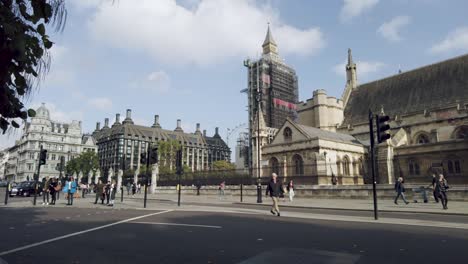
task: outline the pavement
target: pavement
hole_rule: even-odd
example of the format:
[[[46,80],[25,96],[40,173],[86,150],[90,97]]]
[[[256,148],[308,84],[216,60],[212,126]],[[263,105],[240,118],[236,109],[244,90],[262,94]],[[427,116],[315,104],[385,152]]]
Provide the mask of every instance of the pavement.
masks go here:
[[[41,196],[36,206],[32,206],[32,197],[13,197],[7,206],[0,206],[0,263],[245,263],[421,263],[464,263],[468,257],[468,214],[431,213],[437,209],[437,204],[428,204],[426,208],[414,203],[415,209],[410,212],[401,211],[403,206],[395,207],[399,210],[381,211],[377,222],[373,217],[369,202],[350,200],[313,201],[314,208],[299,198],[292,203],[282,202],[281,206],[282,214],[280,218],[269,213],[269,200],[264,201],[265,205],[257,205],[255,197],[245,197],[245,203],[238,203],[239,197],[229,197],[182,195],[181,206],[177,206],[177,196],[173,194],[148,195],[147,207],[143,208],[142,195],[124,196],[124,203],[118,198],[114,207],[94,203],[92,195],[82,199],[75,199],[73,206],[67,206],[62,195],[56,205],[43,205]],[[343,203],[360,208],[367,210],[351,210],[344,208]],[[444,254],[430,254],[427,250],[438,248]],[[381,207],[392,206],[384,200]]]

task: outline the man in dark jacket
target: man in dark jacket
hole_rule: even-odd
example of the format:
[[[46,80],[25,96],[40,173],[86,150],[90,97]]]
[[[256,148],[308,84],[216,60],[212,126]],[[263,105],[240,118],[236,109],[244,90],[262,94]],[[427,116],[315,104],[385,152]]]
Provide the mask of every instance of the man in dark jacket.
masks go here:
[[[436,202],[437,203],[439,202],[438,193],[436,191],[436,187],[438,180],[435,174],[433,172],[432,177],[433,177],[432,179],[432,183],[433,195]]]
[[[99,180],[97,185],[95,187],[95,193],[96,195],[94,204],[97,204],[98,200],[101,199],[101,203],[102,205],[104,201],[103,194],[104,185],[103,185],[101,180]]]
[[[406,201],[405,195],[404,181],[402,177],[399,177],[398,180],[395,185],[395,191],[397,192],[397,196],[395,198],[394,203],[397,204],[398,204],[397,201],[400,196],[401,196],[406,205],[410,203]]]
[[[277,178],[277,174],[276,173],[272,173],[272,178],[267,187],[266,192],[266,196],[270,195],[272,199],[273,205],[272,203],[272,208],[270,212],[274,215],[280,216],[280,211],[278,205],[278,198],[283,191],[283,187],[281,183]]]

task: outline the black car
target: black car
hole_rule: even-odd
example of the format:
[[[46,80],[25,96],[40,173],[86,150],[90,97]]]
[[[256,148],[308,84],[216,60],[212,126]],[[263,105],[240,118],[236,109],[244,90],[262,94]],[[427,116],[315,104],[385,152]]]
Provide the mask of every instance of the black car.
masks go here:
[[[12,188],[9,192],[10,197],[15,196],[29,196],[34,195],[35,191],[35,182],[33,181],[26,181],[20,183],[16,186]],[[42,194],[42,183],[38,182],[38,189],[37,194],[40,195]]]

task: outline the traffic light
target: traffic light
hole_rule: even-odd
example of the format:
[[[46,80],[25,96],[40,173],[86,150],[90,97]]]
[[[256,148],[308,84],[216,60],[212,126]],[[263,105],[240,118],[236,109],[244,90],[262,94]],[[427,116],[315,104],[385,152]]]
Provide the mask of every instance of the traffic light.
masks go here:
[[[390,125],[387,123],[390,119],[390,117],[385,115],[383,116],[376,115],[377,131],[377,135],[378,143],[381,143],[389,139],[390,137],[389,131],[390,129]]]
[[[146,164],[146,152],[145,154],[144,152],[140,154],[140,164]]]
[[[154,164],[158,163],[158,148],[156,147],[152,147],[150,150],[150,154],[148,155],[150,155],[149,160],[150,158],[150,164]]]
[[[177,174],[181,175],[183,171],[182,162],[182,149],[180,149],[177,151],[176,160],[176,164]]]
[[[44,149],[40,151],[40,163],[38,164],[43,165],[47,164],[46,163],[47,155],[47,150]]]

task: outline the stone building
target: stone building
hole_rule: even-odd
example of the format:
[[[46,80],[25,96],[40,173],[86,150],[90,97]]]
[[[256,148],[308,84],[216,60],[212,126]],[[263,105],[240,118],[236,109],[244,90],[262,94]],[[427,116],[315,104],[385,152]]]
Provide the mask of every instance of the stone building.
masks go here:
[[[105,119],[104,126],[100,129],[100,122],[97,123],[93,136],[97,141],[99,160],[101,169],[106,176],[111,168],[114,173],[123,168],[138,170],[140,167],[140,153],[146,153],[150,144],[156,145],[162,141],[177,140],[183,147],[183,164],[189,166],[192,171],[201,170],[210,170],[214,161],[223,160],[229,161],[231,152],[228,146],[222,139],[216,127],[215,134],[211,137],[207,136],[205,131],[200,131],[200,124],[197,124],[195,133],[185,133],[181,127],[181,120],[177,120],[177,127],[173,130],[163,129],[159,123],[159,115],[155,116],[154,124],[150,127],[138,125],[134,123],[131,117],[131,111],[129,108],[126,113],[126,118],[120,123],[120,114],[116,114],[116,118],[115,123],[110,126],[108,117]]]
[[[32,180],[37,171],[39,154],[41,144],[48,152],[46,164],[41,167],[40,177],[54,177],[59,176],[58,165],[62,156],[65,157],[66,162],[74,158],[84,151],[98,151],[93,139],[82,135],[81,121],[73,121],[70,123],[64,123],[51,120],[49,111],[43,103],[36,111],[36,116],[32,118],[30,122],[26,123],[23,129],[23,133],[21,137],[14,146],[8,149],[9,156],[7,168],[6,178],[17,182],[28,180]]]
[[[348,50],[348,62],[345,69],[347,78],[343,96],[339,99],[327,96],[324,90],[314,91],[313,98],[298,104],[298,123],[353,136],[364,146],[369,145],[369,108],[375,114],[384,114],[390,116],[391,139],[378,145],[377,158],[377,179],[379,183],[393,183],[397,177],[402,176],[410,183],[428,183],[432,173],[444,173],[451,183],[468,183],[468,54],[405,72],[401,72],[393,76],[360,85],[357,82],[357,68],[352,59],[351,50]],[[348,162],[349,170],[352,171],[353,164]]]

